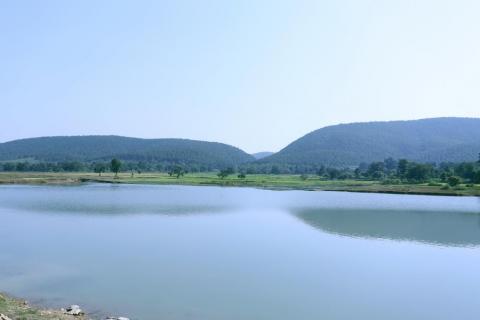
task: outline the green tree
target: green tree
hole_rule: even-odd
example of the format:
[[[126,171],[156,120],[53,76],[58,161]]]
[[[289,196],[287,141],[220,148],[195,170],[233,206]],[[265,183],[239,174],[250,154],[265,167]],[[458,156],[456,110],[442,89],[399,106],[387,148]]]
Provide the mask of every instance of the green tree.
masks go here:
[[[177,179],[181,176],[184,176],[185,172],[185,168],[184,170],[183,166],[179,165],[175,165],[173,168],[173,175],[175,175]]]
[[[476,171],[473,182],[476,184],[480,184],[480,170],[478,171]]]
[[[449,186],[454,187],[458,185],[459,183],[460,185],[461,179],[459,177],[455,176],[451,176],[447,178],[447,182]]]
[[[432,170],[432,166],[428,164],[424,164],[414,163],[408,167],[406,176],[409,181],[414,182],[424,182],[430,178],[431,176]]]
[[[6,171],[14,171],[16,170],[16,166],[15,163],[9,162],[3,164],[3,170]]]
[[[118,177],[118,172],[120,171],[122,164],[118,159],[115,158],[111,160],[110,167],[111,171],[115,173],[115,177]]]
[[[372,178],[378,180],[383,178],[384,177],[384,173],[385,167],[384,162],[374,162],[370,164],[367,171],[367,175]]]
[[[276,175],[280,174],[280,169],[277,165],[273,165],[271,169],[270,173]]]
[[[397,167],[397,161],[396,161],[392,158],[390,157],[384,160],[384,166],[386,170],[390,173],[396,169]]]
[[[327,170],[327,174],[330,180],[332,180],[337,179],[340,175],[340,170],[333,168],[328,168]]]
[[[321,177],[325,175],[326,173],[326,169],[324,165],[323,165],[317,170],[316,174]]]
[[[105,173],[106,169],[106,165],[103,163],[95,163],[94,168],[94,172],[99,174],[100,177],[104,171]]]
[[[227,177],[235,172],[233,168],[229,167],[231,168],[229,168],[222,170],[217,174],[219,178],[223,179]]]
[[[397,170],[397,176],[401,179],[405,179],[406,177],[407,172],[408,168],[408,162],[406,159],[402,159],[398,161]]]

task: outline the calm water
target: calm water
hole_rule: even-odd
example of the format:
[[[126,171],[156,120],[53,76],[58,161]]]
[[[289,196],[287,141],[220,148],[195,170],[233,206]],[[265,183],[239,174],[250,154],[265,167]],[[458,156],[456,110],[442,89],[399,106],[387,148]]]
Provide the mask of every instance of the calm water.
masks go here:
[[[57,307],[76,303],[90,310],[129,316],[133,319],[257,320],[380,319],[480,319],[480,201],[475,198],[463,198],[295,191],[271,191],[241,188],[146,186],[85,185],[68,187],[42,186],[0,186],[0,290],[43,304]]]

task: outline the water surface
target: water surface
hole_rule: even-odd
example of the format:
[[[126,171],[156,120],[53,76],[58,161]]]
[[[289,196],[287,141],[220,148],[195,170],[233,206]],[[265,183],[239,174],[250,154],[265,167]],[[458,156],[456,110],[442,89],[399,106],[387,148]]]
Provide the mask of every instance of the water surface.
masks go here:
[[[75,303],[102,314],[106,311],[136,319],[276,320],[291,319],[313,320],[324,319],[480,319],[480,202],[475,198],[295,191],[272,191],[243,188],[121,185],[93,184],[80,186],[0,186],[0,290],[54,307]]]

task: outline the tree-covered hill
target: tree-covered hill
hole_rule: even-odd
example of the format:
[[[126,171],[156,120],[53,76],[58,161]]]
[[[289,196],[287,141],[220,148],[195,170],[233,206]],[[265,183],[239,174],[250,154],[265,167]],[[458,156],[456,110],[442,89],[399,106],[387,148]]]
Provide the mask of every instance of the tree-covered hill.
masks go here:
[[[390,157],[396,159],[406,159],[421,162],[448,162],[473,161],[477,160],[480,149],[480,119],[474,118],[434,118],[410,121],[372,122],[335,125],[316,130],[293,142],[281,151],[263,159],[257,160],[258,164],[269,165],[315,165],[338,166],[354,166],[364,162],[381,161]]]
[[[237,148],[226,144],[183,139],[144,139],[115,136],[60,136],[56,137],[45,137],[17,140],[4,143],[0,143],[0,161],[12,161],[20,159],[29,159],[33,161],[50,162],[73,161],[85,162],[106,161],[115,158],[125,161],[172,164],[183,164],[188,166],[195,165],[207,170],[218,169],[236,165],[255,160],[252,156]]]

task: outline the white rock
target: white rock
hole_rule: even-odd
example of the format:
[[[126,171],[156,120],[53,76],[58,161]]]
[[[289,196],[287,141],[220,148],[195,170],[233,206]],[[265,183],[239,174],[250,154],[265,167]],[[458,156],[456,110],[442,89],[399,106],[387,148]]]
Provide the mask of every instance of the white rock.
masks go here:
[[[0,314],[0,320],[12,320],[12,319],[3,314]]]
[[[71,305],[71,306],[66,308],[66,312],[65,313],[70,315],[74,315],[76,316],[84,314],[83,312],[78,305]]]

